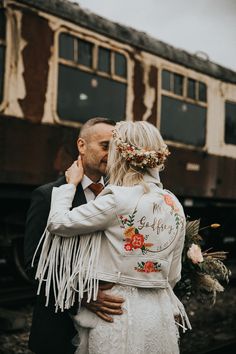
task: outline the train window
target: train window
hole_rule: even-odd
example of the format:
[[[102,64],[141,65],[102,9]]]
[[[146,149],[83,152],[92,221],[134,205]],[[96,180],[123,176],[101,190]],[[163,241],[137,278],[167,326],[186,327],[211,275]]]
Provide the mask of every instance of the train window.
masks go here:
[[[173,92],[178,95],[183,95],[183,77],[182,75],[174,74],[174,85]]]
[[[165,139],[194,146],[201,147],[205,145],[206,124],[207,104],[206,105],[207,97],[207,88],[204,83],[167,70],[162,70],[162,89],[161,112],[161,131]]]
[[[98,70],[102,72],[109,73],[110,73],[111,69],[111,51],[108,49],[101,47],[99,47],[98,62]]]
[[[200,97],[198,97],[200,101],[205,102],[207,101],[207,93],[206,84],[201,82],[199,82],[199,89],[198,96]]]
[[[197,104],[186,102],[182,100],[171,97],[166,96],[162,96],[162,102],[161,125],[161,132],[164,138],[165,139],[201,147],[205,145],[205,135],[206,113],[206,107],[203,107]]]
[[[4,84],[4,80],[5,62],[5,35],[6,35],[5,31],[6,21],[5,17],[5,13],[3,9],[0,9],[0,103],[1,103],[3,99]]]
[[[79,121],[83,123],[93,116],[103,116],[108,117],[117,121],[123,119],[125,115],[126,91],[126,84],[124,83],[115,81],[110,78],[100,76],[95,73],[90,73],[63,65],[60,65],[59,70],[58,102],[57,106],[59,117],[64,120],[77,122]]]
[[[125,56],[121,54],[116,52],[115,55],[115,75],[125,78],[126,78],[127,72],[127,67],[126,60]]]
[[[90,67],[92,67],[92,54],[93,46],[90,42],[79,39],[78,42],[78,63],[85,66]]]
[[[169,91],[171,90],[170,79],[170,72],[166,70],[163,70],[162,73],[162,88],[165,90]]]
[[[167,71],[168,70],[163,70],[162,73],[162,88],[167,91],[170,91],[178,95],[182,96],[183,94],[183,80],[185,78],[181,75]]]
[[[230,102],[226,102],[225,105],[225,143],[227,144],[231,144],[236,145],[236,103]]]
[[[163,90],[171,92],[179,96],[183,96],[183,98],[189,100],[187,99],[203,102],[207,102],[207,88],[205,83],[197,81],[193,79],[184,77],[184,76],[176,73],[165,70],[162,70],[162,88]],[[187,88],[185,91],[184,89],[186,83],[187,84]]]
[[[59,52],[64,56],[59,56],[58,83],[57,110],[59,119],[68,122],[79,122],[83,123],[93,116],[105,116],[117,121],[124,119],[126,108],[127,82],[127,66],[126,57],[122,54],[103,47],[91,42],[79,39],[70,35],[63,34],[60,34],[59,46],[63,46],[63,49],[59,48]],[[74,60],[71,60],[73,46]],[[64,52],[67,48],[69,54]],[[69,42],[65,45],[65,41]]]
[[[187,97],[194,99],[196,99],[196,81],[192,79],[188,79],[187,86]]]
[[[74,61],[74,37],[70,35],[62,33],[59,40],[60,41],[59,46],[59,55],[62,59],[63,58]]]

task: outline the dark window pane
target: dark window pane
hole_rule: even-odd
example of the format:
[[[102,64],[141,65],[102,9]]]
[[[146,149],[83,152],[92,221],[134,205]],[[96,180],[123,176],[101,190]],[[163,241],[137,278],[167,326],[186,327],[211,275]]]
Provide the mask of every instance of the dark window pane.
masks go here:
[[[101,116],[108,117],[116,121],[123,120],[125,117],[126,103],[126,84],[115,81],[109,78],[102,77],[95,74],[85,72],[81,70],[63,65],[59,65],[58,93],[57,110],[60,118],[66,121],[84,122],[95,116]]]
[[[74,37],[67,34],[62,33],[61,35],[60,33],[59,44],[59,55],[62,59],[63,58],[74,61],[74,42],[75,38]]]
[[[78,63],[80,64],[91,68],[92,66],[92,60],[93,44],[89,42],[82,40],[78,40]]]
[[[161,123],[161,132],[164,138],[170,140],[196,146],[204,146],[205,142],[206,109],[198,105],[185,102],[184,101],[165,96],[162,96]]]
[[[231,144],[236,145],[236,103],[228,102],[226,102],[225,105],[225,143],[227,144]]]
[[[111,68],[110,61],[111,53],[109,49],[104,48],[100,47],[99,49],[98,62],[98,70],[102,72],[110,73],[110,66]]]
[[[194,99],[196,99],[196,81],[192,79],[188,79],[187,93],[187,97]]]
[[[126,57],[124,55],[117,53],[115,53],[115,75],[126,78],[127,74],[127,70]]]
[[[5,26],[6,24],[5,21],[6,23],[5,18],[5,13],[3,9],[0,9],[0,38],[5,40]]]
[[[169,71],[165,70],[163,70],[162,73],[162,89],[170,91],[171,89],[170,82],[170,78],[171,76]]]
[[[206,84],[205,84],[201,82],[199,82],[199,100],[203,102],[206,102],[207,100],[207,93]]]
[[[2,101],[3,97],[4,81],[4,75],[5,59],[5,47],[0,45],[0,104]]]
[[[174,74],[174,93],[179,95],[183,95],[183,77],[182,75]]]

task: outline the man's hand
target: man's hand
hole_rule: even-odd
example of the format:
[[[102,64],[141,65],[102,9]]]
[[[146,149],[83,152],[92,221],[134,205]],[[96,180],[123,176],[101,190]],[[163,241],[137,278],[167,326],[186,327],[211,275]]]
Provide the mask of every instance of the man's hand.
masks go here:
[[[105,283],[99,285],[98,295],[96,301],[92,301],[92,300],[88,303],[86,299],[86,298],[82,300],[82,306],[86,307],[88,310],[94,313],[99,317],[104,320],[108,322],[113,322],[113,318],[108,315],[120,315],[123,313],[122,308],[122,304],[124,301],[124,299],[120,297],[107,294],[104,291],[112,288],[115,285],[112,283]]]

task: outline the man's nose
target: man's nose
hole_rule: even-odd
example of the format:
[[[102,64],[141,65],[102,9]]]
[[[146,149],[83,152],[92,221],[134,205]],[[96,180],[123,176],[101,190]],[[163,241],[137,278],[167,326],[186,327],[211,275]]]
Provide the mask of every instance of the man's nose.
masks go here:
[[[107,162],[108,156],[108,152],[104,155],[103,160],[105,162]]]

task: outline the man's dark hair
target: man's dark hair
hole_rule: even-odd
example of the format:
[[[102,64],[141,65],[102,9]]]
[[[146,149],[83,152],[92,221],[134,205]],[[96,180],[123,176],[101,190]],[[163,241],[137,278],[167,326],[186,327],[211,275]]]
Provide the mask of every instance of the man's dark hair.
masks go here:
[[[79,133],[79,137],[81,137],[83,136],[85,131],[89,128],[98,124],[102,123],[114,126],[116,125],[116,122],[110,119],[103,117],[96,117],[88,120],[81,128]]]

